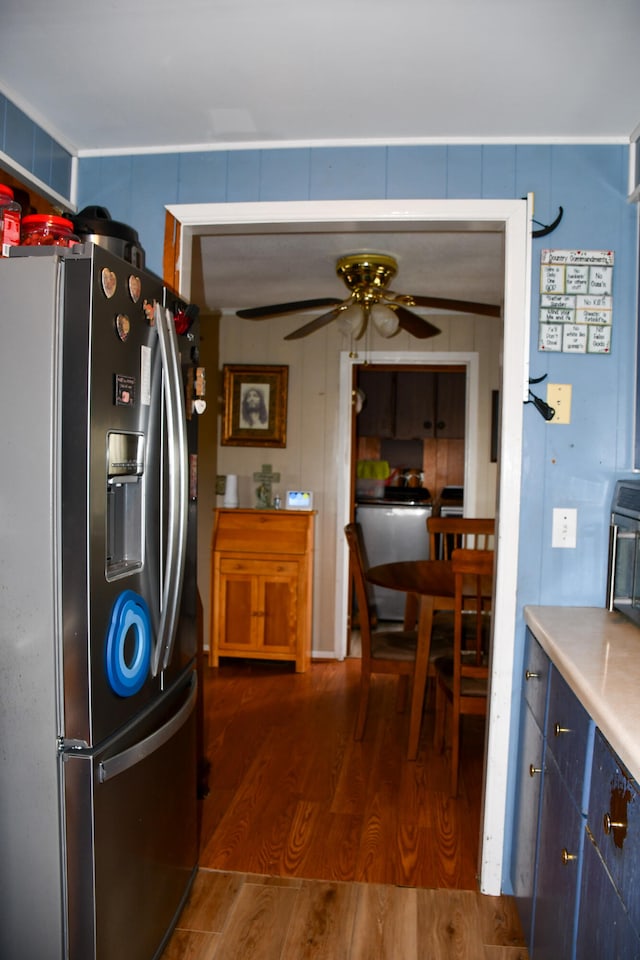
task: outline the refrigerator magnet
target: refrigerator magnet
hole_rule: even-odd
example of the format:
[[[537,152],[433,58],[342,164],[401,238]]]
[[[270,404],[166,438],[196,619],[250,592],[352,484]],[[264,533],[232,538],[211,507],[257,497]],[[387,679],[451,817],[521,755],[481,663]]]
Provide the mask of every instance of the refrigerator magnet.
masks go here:
[[[141,294],[141,281],[140,276],[130,275],[128,281],[129,293],[132,300],[135,304],[139,301]]]
[[[101,282],[103,291],[107,299],[111,299],[115,294],[117,286],[117,278],[115,273],[106,267],[102,269],[101,276]]]
[[[130,590],[125,590],[116,600],[113,607],[106,641],[105,660],[106,674],[112,690],[121,697],[131,696],[139,692],[148,676],[151,656],[151,627],[149,609],[143,597]],[[131,650],[128,637],[134,639]]]
[[[126,341],[130,333],[131,325],[129,317],[125,314],[118,314],[115,320],[116,332],[118,337],[122,342]]]
[[[143,302],[143,311],[148,324],[153,327],[155,323],[155,311],[154,304],[145,299]]]
[[[115,405],[120,406],[124,405],[129,406],[133,406],[135,401],[135,391],[136,381],[135,377],[124,375],[115,374]]]

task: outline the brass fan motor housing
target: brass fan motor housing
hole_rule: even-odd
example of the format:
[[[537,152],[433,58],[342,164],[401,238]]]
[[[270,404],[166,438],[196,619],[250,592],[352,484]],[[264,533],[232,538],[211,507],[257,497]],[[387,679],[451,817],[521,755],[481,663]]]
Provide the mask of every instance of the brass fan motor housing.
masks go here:
[[[355,254],[342,257],[337,261],[336,272],[343,280],[352,293],[355,300],[359,302],[377,303],[384,294],[389,283],[396,273],[398,268],[397,262],[393,257],[382,254]]]

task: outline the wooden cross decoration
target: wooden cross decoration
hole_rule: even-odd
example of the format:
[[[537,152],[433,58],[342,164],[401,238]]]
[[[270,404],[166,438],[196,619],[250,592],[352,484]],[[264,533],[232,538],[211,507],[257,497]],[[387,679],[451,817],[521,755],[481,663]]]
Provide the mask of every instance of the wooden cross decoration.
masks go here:
[[[274,473],[270,464],[263,464],[261,472],[255,472],[252,479],[260,484],[256,492],[257,496],[257,507],[267,509],[272,507],[272,484],[280,482],[280,473]]]

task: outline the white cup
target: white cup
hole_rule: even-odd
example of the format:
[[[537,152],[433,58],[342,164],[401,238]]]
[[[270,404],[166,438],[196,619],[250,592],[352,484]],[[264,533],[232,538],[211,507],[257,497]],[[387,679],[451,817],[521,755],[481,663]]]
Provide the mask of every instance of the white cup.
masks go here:
[[[223,506],[227,508],[234,508],[238,507],[238,479],[237,475],[227,475],[226,479],[225,492],[223,503]]]

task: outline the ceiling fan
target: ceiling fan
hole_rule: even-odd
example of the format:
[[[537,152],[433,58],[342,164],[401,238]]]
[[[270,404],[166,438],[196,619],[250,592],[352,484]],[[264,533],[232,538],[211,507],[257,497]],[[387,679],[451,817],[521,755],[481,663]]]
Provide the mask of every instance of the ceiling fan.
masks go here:
[[[428,296],[419,296],[395,293],[387,288],[398,269],[397,261],[390,255],[357,253],[338,258],[336,269],[337,275],[342,278],[351,294],[345,299],[320,298],[238,310],[236,314],[239,318],[255,320],[315,308],[328,306],[332,308],[286,336],[286,341],[305,337],[336,319],[342,331],[357,340],[364,335],[370,318],[380,335],[389,338],[402,328],[420,340],[435,336],[441,331],[424,318],[413,312],[409,307],[426,307],[449,311],[500,317],[502,309],[497,305]]]

